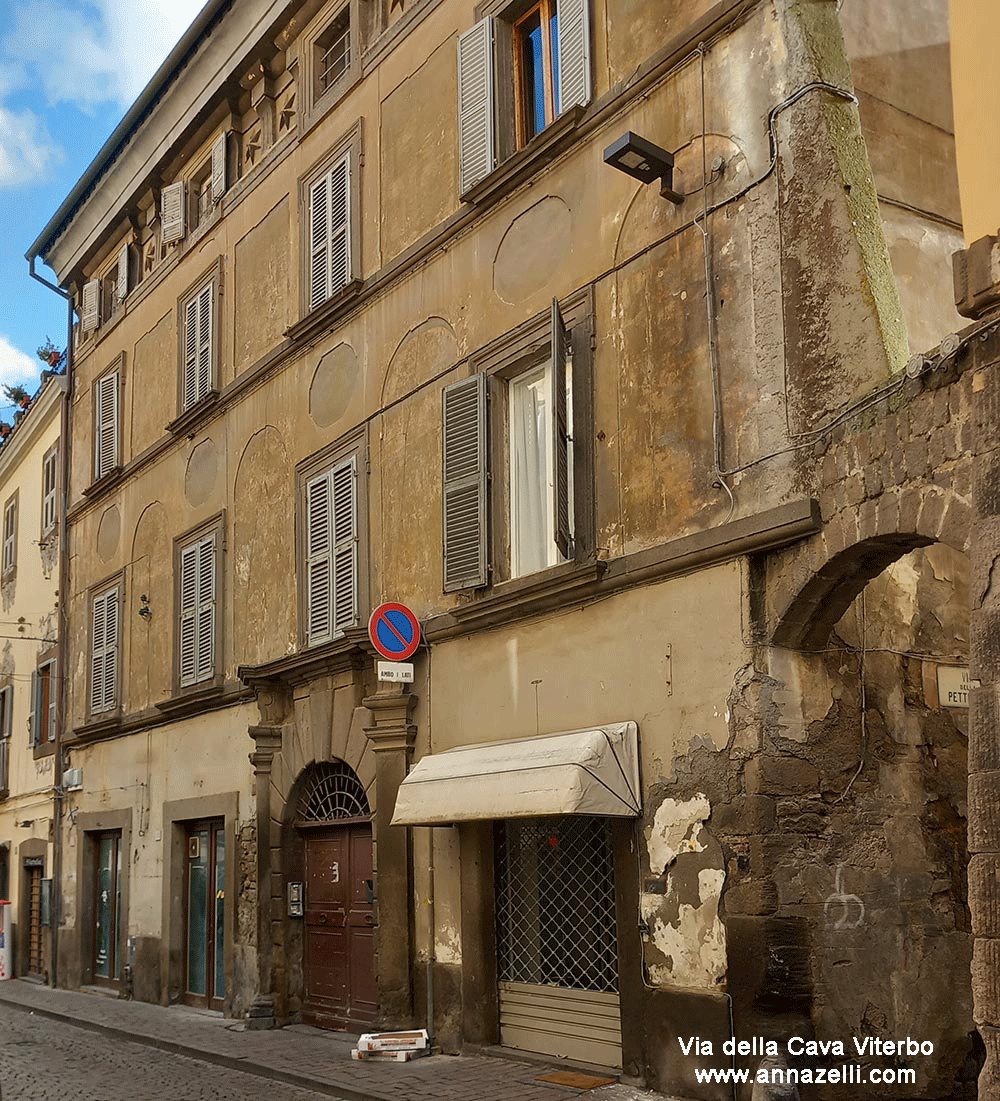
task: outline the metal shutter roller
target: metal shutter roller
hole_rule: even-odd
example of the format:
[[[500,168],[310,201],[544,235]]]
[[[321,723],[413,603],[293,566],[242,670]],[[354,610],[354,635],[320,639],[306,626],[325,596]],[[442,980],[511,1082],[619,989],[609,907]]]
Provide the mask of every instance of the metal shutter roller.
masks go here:
[[[443,397],[444,589],[448,591],[485,585],[487,581],[486,527],[486,399],[485,376],[480,374],[444,388]]]
[[[460,36],[458,42],[460,189],[462,195],[496,168],[496,136],[494,70],[494,30],[492,17],[488,17]]]

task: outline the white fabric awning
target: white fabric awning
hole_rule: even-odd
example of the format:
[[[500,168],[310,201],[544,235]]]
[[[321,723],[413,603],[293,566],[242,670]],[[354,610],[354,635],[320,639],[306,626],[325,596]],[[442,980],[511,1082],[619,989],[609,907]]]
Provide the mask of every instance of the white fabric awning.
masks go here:
[[[465,746],[423,757],[400,785],[392,825],[436,825],[467,821],[576,814],[601,816],[634,817],[641,814],[638,756],[637,727],[633,721],[565,733],[480,745]]]

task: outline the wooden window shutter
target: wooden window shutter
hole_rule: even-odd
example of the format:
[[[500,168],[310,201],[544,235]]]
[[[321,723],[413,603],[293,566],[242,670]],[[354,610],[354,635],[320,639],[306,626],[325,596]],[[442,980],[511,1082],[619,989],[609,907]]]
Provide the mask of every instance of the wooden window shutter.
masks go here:
[[[125,301],[129,290],[129,269],[130,251],[129,244],[125,243],[120,250],[117,259],[117,271],[116,296],[119,302]]]
[[[496,136],[494,58],[494,30],[492,17],[487,17],[458,38],[459,129],[460,189],[462,195],[496,168]]]
[[[38,720],[39,702],[39,679],[37,670],[31,672],[30,709],[28,720],[29,746],[37,746],[39,742],[39,724]]]
[[[95,475],[98,480],[119,465],[119,373],[115,371],[98,379],[96,391],[95,444]]]
[[[83,287],[80,319],[82,331],[86,333],[95,329],[99,326],[100,310],[100,282],[97,278],[85,283]]]
[[[480,374],[444,388],[443,394],[443,495],[444,589],[448,591],[481,586],[487,584],[487,530],[486,395],[485,376]]]
[[[105,594],[105,638],[103,684],[103,710],[110,710],[115,707],[117,699],[118,659],[119,614],[119,589],[115,588]]]
[[[216,537],[214,533],[182,550],[180,564],[180,621],[179,672],[181,686],[189,686],[211,678],[215,670],[216,581]]]
[[[327,174],[310,186],[310,253],[309,270],[310,288],[309,297],[310,309],[317,307],[329,297],[329,230],[330,180]]]
[[[553,530],[555,542],[561,555],[565,558],[570,556],[572,533],[569,494],[569,432],[567,408],[567,361],[569,350],[569,339],[557,300],[553,298],[551,319],[552,389],[552,444],[554,488],[553,500],[554,514]]]
[[[306,626],[307,645],[329,640],[333,632],[332,585],[332,515],[330,483],[330,471],[309,480],[306,489]]]
[[[160,212],[161,224],[161,239],[163,243],[169,243],[182,239],[186,231],[186,204],[185,200],[186,192],[184,180],[163,187],[161,194]]]
[[[198,399],[198,301],[197,297],[190,300],[185,306],[184,339],[185,344],[184,357],[184,376],[183,383],[184,395],[183,404],[185,410],[191,407]]]
[[[197,309],[197,399],[204,397],[211,389],[212,381],[213,315],[214,284],[210,283],[200,291],[196,299]]]
[[[558,90],[560,113],[574,106],[587,104],[592,96],[591,73],[591,53],[589,11],[590,0],[557,0],[559,73]]]
[[[352,455],[348,460],[335,466],[331,472],[330,483],[332,501],[333,555],[333,629],[336,634],[358,623],[358,529],[357,506],[357,458]]]
[[[212,194],[213,203],[219,203],[228,186],[227,160],[228,154],[228,131],[224,131],[215,141],[212,148],[211,170],[212,174],[211,178]]]
[[[329,231],[330,279],[329,296],[337,295],[352,280],[351,245],[351,158],[349,152],[330,170],[330,226]]]
[[[116,587],[94,598],[92,617],[91,654],[91,711],[95,713],[113,709],[116,703],[118,668],[119,591]]]
[[[57,667],[55,662],[49,662],[48,667],[48,719],[47,740],[51,743],[55,742],[56,733],[57,711],[56,672]]]

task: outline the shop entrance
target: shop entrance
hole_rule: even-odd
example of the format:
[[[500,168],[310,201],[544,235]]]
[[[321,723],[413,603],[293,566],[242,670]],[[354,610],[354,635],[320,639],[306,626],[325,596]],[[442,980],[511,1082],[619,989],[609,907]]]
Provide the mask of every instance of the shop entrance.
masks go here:
[[[367,797],[354,771],[340,761],[315,765],[315,776],[307,787],[296,826],[305,838],[304,931],[303,944],[305,992],[302,1017],[306,1023],[329,1029],[362,1029],[374,1023],[377,1006],[375,967],[375,927],[372,832]]]
[[[606,818],[569,815],[555,818],[510,820],[498,823],[496,833],[497,954],[501,1043],[505,1046],[614,1068],[621,1066],[621,1029],[618,987],[618,956],[614,872],[609,827]]]

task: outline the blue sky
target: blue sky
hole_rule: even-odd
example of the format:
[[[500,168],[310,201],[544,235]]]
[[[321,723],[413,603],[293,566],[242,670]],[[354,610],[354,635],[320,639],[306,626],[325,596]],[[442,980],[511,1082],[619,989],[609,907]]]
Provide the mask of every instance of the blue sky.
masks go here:
[[[0,0],[0,384],[18,382],[34,393],[42,365],[34,354],[48,334],[62,348],[66,332],[66,304],[55,294],[30,279],[24,255],[151,76],[202,6],[205,0]],[[7,413],[0,395],[0,418]]]

